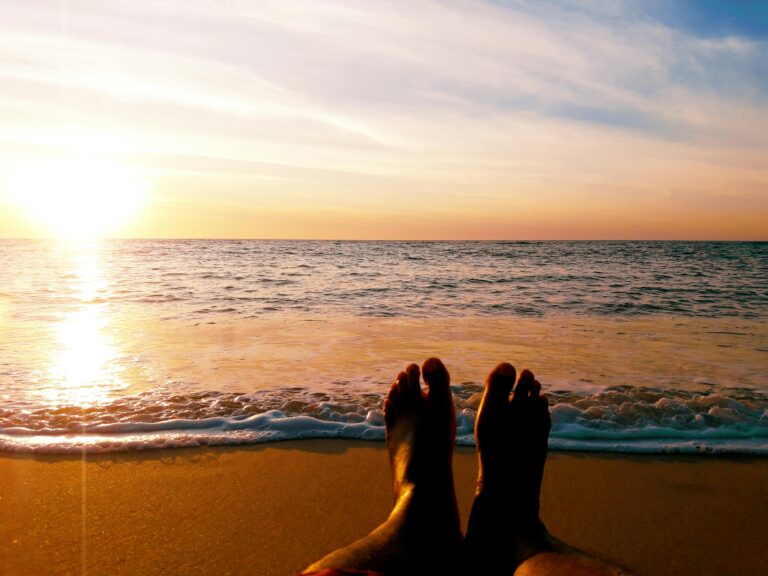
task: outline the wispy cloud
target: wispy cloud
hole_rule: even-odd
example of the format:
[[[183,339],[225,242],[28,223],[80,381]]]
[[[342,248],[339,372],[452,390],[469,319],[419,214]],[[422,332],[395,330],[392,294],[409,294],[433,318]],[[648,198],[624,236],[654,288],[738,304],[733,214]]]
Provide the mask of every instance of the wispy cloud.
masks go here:
[[[375,0],[321,3],[282,1],[210,3],[200,0],[181,4],[161,2],[2,2],[5,25],[0,35],[0,145],[7,153],[23,143],[33,147],[88,146],[88,142],[139,157],[164,177],[165,194],[180,196],[191,188],[227,196],[244,209],[269,195],[299,197],[308,211],[317,206],[366,210],[402,203],[437,215],[436,198],[458,215],[472,207],[474,231],[483,222],[478,206],[488,215],[523,207],[524,216],[546,222],[562,210],[610,206],[629,219],[644,196],[655,198],[654,211],[669,214],[680,209],[675,190],[694,190],[704,198],[749,197],[754,213],[768,212],[768,173],[763,163],[768,147],[767,39],[753,35],[704,35],[674,25],[636,3],[415,1],[404,4]],[[199,177],[176,186],[193,164]],[[639,236],[643,222],[633,222]]]

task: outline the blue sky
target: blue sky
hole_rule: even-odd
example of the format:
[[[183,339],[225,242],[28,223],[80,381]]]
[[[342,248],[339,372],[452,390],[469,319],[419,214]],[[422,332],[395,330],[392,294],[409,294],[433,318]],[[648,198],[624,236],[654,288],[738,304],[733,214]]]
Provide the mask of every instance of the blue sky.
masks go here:
[[[649,17],[656,18],[664,24],[704,37],[738,36],[764,40],[768,37],[768,2],[760,0],[676,0],[671,2],[658,1],[650,3],[640,3],[640,7],[646,6]]]

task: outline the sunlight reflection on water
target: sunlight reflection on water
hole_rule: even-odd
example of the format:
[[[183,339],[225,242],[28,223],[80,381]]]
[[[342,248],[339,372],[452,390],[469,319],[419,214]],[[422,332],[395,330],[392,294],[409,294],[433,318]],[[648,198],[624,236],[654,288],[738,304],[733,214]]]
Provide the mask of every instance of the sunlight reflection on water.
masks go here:
[[[52,404],[84,406],[107,401],[110,391],[127,387],[122,377],[121,363],[115,361],[120,357],[120,353],[109,333],[109,316],[106,309],[108,304],[98,302],[97,295],[107,287],[101,266],[101,245],[97,242],[67,244],[62,247],[62,256],[70,256],[72,263],[72,272],[68,276],[70,288],[76,293],[76,309],[65,314],[52,328],[54,344],[51,351],[46,380],[50,383],[40,392]]]

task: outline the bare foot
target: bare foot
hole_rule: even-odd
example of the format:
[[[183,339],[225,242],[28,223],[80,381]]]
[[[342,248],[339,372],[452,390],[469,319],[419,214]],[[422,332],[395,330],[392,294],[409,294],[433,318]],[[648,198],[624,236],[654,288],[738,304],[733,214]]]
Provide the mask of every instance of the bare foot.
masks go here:
[[[455,414],[449,385],[450,377],[440,359],[430,358],[423,365],[424,379],[428,388],[428,393],[422,391],[419,380],[420,373],[418,365],[412,364],[399,374],[389,391],[385,402],[386,442],[390,456],[396,501],[402,496],[404,490],[423,490],[426,496],[444,497],[443,492],[452,488],[451,462],[456,433]]]
[[[451,574],[457,570],[457,555],[461,549],[462,538],[452,472],[452,455],[456,432],[455,415],[447,370],[440,360],[431,358],[424,362],[422,370],[428,391],[421,390],[419,366],[412,364],[400,373],[390,388],[385,403],[386,442],[392,467],[395,503],[389,518],[364,538],[330,554],[310,567],[310,571],[333,568],[372,570],[385,574],[403,575],[432,573]]]
[[[529,522],[538,519],[541,482],[546,458],[548,437],[551,425],[547,399],[540,395],[541,386],[530,370],[523,370],[512,393],[516,372],[509,363],[501,363],[489,374],[484,395],[477,416],[475,434],[481,467],[478,482],[478,490],[493,493],[505,501],[505,506],[514,509],[517,522]]]
[[[476,420],[475,433],[480,462],[480,469],[476,496],[469,524],[466,542],[469,556],[489,573],[512,574],[519,565],[534,554],[554,549],[554,544],[539,518],[540,492],[551,422],[546,398],[540,395],[541,386],[529,370],[524,370],[515,383],[516,371],[510,364],[502,363],[489,374]]]
[[[480,470],[476,495],[471,514],[465,542],[465,554],[475,573],[523,576],[539,576],[545,574],[578,574],[588,576],[627,576],[631,573],[621,567],[584,554],[550,535],[539,518],[540,494],[551,421],[546,397],[540,395],[541,386],[530,371],[523,370],[514,387],[516,372],[510,364],[504,363],[497,366],[488,377],[476,422],[475,434],[480,460]]]

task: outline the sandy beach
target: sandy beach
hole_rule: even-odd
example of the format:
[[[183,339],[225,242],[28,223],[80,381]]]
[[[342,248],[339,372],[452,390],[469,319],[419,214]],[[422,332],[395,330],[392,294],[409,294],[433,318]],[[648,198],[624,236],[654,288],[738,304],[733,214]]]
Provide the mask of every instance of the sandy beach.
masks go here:
[[[385,518],[391,505],[390,478],[384,444],[335,440],[286,442],[242,448],[184,449],[86,457],[24,456],[0,456],[0,573],[7,576],[45,574],[236,574],[285,575],[295,573],[325,553],[365,533]],[[634,456],[556,453],[550,455],[543,491],[543,519],[554,534],[579,547],[619,561],[640,574],[697,575],[759,574],[768,570],[768,459],[750,458]],[[462,520],[467,521],[477,467],[473,450],[459,449],[454,463]]]

